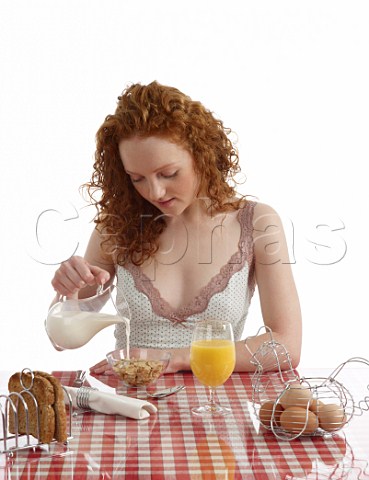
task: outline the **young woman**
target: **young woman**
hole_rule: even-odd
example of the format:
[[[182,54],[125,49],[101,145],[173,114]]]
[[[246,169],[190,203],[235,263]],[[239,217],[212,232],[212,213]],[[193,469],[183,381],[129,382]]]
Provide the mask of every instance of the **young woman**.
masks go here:
[[[176,89],[154,82],[148,85],[135,84],[127,88],[119,98],[115,114],[107,116],[97,133],[94,169],[91,181],[85,185],[97,209],[96,226],[87,248],[84,258],[75,256],[60,265],[52,281],[53,288],[61,295],[85,297],[94,295],[97,285],[110,282],[117,276],[118,296],[122,291],[131,307],[131,346],[169,350],[172,354],[167,373],[189,369],[189,349],[194,324],[201,319],[216,317],[229,320],[233,326],[236,342],[236,371],[253,370],[249,354],[241,338],[254,288],[258,287],[264,324],[271,329],[276,340],[284,344],[289,351],[294,367],[299,363],[301,347],[301,316],[298,297],[288,259],[287,247],[281,220],[271,207],[242,198],[235,190],[235,175],[239,172],[238,153],[228,136],[230,131],[201,104]],[[118,325],[115,331],[116,347],[121,348],[125,343],[125,326]],[[90,369],[95,373],[109,372],[108,363],[104,360]],[[264,334],[254,338],[249,345],[254,350],[267,338]]]

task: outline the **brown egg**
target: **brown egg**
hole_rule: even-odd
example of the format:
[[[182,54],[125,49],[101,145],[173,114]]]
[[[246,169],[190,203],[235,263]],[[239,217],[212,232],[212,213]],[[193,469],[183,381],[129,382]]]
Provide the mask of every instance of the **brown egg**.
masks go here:
[[[271,418],[273,414],[274,402],[272,401],[267,401],[262,404],[259,411],[259,418],[262,424],[267,427],[271,427]],[[274,420],[277,425],[280,426],[280,417],[283,410],[283,409],[282,405],[278,403],[275,407],[273,420]]]
[[[311,434],[318,428],[319,424],[317,416],[311,411],[301,407],[297,406],[291,406],[283,411],[280,417],[280,423],[282,428],[288,432],[296,434]]]
[[[301,385],[298,383],[293,383],[286,389],[282,395],[279,400],[282,405],[284,409],[286,409],[292,406],[298,406],[304,408],[306,408],[308,404],[312,397],[312,393],[310,389]]]
[[[342,406],[335,404],[323,404],[318,412],[319,426],[324,430],[328,432],[339,430],[346,422],[346,417],[344,409]]]
[[[324,405],[323,402],[318,399],[313,398],[310,403],[309,406],[309,410],[310,410],[317,415],[319,410],[320,410],[323,405]]]

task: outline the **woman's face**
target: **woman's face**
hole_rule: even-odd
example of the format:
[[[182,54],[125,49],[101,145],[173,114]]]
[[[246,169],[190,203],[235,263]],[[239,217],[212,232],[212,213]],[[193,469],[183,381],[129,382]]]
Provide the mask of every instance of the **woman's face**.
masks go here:
[[[131,179],[133,185],[140,195],[164,213],[176,216],[182,214],[193,204],[198,192],[199,179],[193,168],[193,158],[189,152],[180,146],[165,139],[157,137],[151,137],[143,138],[135,137],[119,142],[119,148],[120,156],[125,170]]]

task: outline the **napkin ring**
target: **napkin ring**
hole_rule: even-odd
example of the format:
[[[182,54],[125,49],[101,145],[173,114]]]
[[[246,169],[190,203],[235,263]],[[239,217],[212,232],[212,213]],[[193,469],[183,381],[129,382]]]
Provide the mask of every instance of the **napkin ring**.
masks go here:
[[[94,388],[82,386],[78,389],[76,396],[76,401],[77,407],[81,409],[85,409],[90,408],[89,399],[90,401],[90,395],[91,391],[95,390],[99,390],[96,388]]]

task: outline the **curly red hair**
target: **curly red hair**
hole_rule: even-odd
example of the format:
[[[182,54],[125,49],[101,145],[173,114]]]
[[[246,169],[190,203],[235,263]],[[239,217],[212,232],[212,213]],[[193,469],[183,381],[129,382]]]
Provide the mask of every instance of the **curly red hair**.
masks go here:
[[[239,165],[238,153],[228,136],[231,130],[224,127],[222,121],[218,120],[199,102],[192,99],[175,88],[162,85],[155,81],[148,85],[134,84],[125,89],[119,98],[115,114],[107,116],[96,134],[96,147],[94,169],[91,181],[85,184],[89,195],[98,210],[95,221],[105,238],[103,245],[107,253],[114,254],[115,261],[122,266],[127,260],[139,265],[155,254],[158,248],[157,239],[164,230],[166,225],[161,211],[145,200],[138,194],[123,167],[118,148],[119,143],[124,139],[135,137],[161,136],[187,149],[193,155],[195,172],[199,175],[200,183],[199,191],[206,192],[212,211],[224,211],[238,209],[241,199],[235,199],[236,191],[230,182],[240,170]],[[101,194],[97,201],[95,194],[98,190]]]

